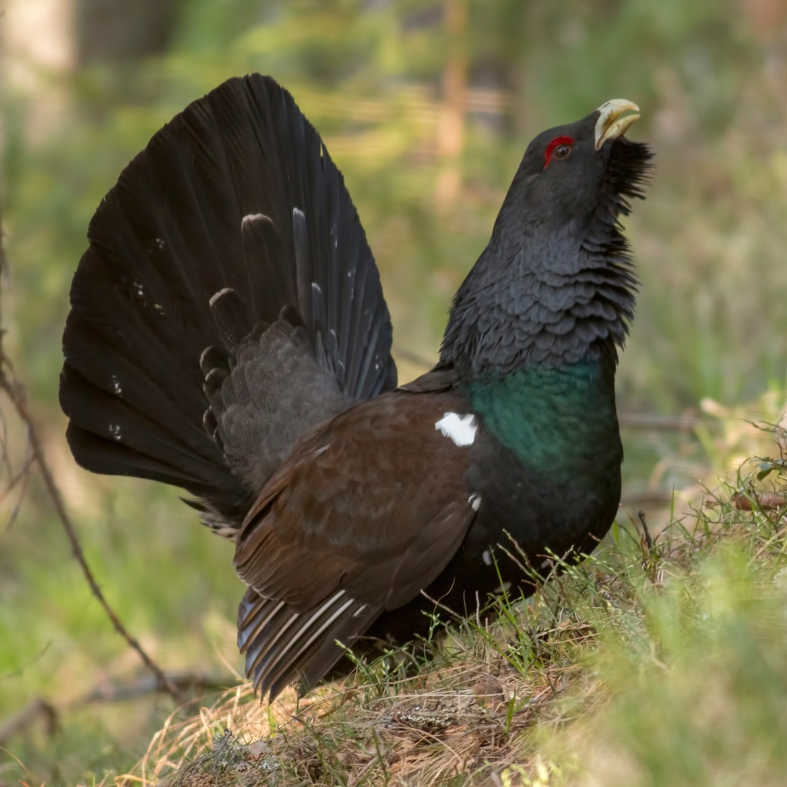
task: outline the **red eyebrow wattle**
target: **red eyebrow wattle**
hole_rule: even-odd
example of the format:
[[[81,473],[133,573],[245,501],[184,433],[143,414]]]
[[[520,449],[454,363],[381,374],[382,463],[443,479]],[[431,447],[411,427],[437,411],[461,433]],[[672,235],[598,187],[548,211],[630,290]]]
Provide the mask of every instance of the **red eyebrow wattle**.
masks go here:
[[[550,160],[554,150],[561,145],[574,145],[574,139],[569,136],[558,136],[550,141],[545,152],[545,159],[544,168],[546,168],[550,162]]]

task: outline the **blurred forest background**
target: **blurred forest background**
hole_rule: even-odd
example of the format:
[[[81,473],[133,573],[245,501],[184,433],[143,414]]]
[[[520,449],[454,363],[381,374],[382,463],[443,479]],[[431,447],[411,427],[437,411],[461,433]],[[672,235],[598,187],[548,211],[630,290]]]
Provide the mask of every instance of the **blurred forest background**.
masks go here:
[[[778,420],[787,378],[787,0],[564,0],[133,0],[0,0],[0,201],[10,273],[2,280],[4,344],[30,394],[51,463],[98,579],[120,617],[166,670],[206,674],[230,686],[242,664],[235,647],[234,618],[242,589],[231,568],[231,546],[202,530],[174,491],[130,480],[93,477],[75,467],[63,439],[65,424],[57,403],[61,332],[68,309],[68,284],[83,250],[90,216],[127,162],[174,113],[230,76],[258,70],[283,82],[321,134],[346,179],[375,253],[392,315],[402,380],[422,372],[417,356],[435,359],[450,299],[487,241],[497,209],[529,139],[544,128],[578,119],[612,97],[638,102],[643,114],[630,136],[653,143],[658,164],[649,196],[626,223],[642,280],[637,315],[618,376],[626,449],[626,502],[653,512],[677,489],[686,496],[745,452],[730,414],[745,410]],[[0,783],[19,779],[17,756],[39,781],[73,784],[84,772],[129,769],[173,706],[168,698],[145,696],[117,702],[118,687],[130,686],[141,673],[137,657],[115,633],[90,592],[35,475],[24,495],[20,484],[3,496],[0,526],[0,721],[41,696],[58,705],[64,729],[52,738],[40,724],[0,744]],[[8,419],[2,434],[15,470],[27,462],[24,431]]]

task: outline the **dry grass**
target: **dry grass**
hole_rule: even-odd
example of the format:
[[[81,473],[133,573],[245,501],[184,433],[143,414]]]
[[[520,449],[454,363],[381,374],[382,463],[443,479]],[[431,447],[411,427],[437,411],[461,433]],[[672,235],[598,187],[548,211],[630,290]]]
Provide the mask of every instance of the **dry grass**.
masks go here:
[[[435,784],[467,772],[499,772],[521,758],[520,736],[537,718],[543,722],[555,709],[555,698],[565,692],[578,668],[561,660],[533,671],[527,681],[504,654],[515,642],[505,640],[502,630],[486,629],[487,638],[452,631],[440,645],[440,652],[410,677],[404,664],[392,669],[383,661],[368,668],[365,682],[361,673],[344,685],[328,686],[298,704],[292,692],[269,707],[258,702],[248,685],[228,693],[194,719],[168,725],[155,737],[139,769],[146,782],[158,781],[171,787],[223,784],[372,784],[376,783]],[[555,630],[539,634],[547,641],[560,642],[564,648],[579,644],[587,632],[568,623]]]
[[[270,705],[260,703],[247,685],[227,693],[193,719],[171,721],[156,735],[135,773],[118,779],[118,784],[159,784],[168,787],[204,787],[324,785],[485,785],[654,785],[709,784],[730,771],[740,775],[727,784],[777,784],[787,756],[738,761],[734,746],[717,746],[725,736],[752,750],[766,750],[787,731],[787,713],[759,711],[762,704],[787,703],[787,637],[787,581],[787,511],[759,507],[757,490],[784,488],[784,429],[777,427],[762,433],[762,453],[776,441],[778,458],[753,464],[755,473],[723,488],[719,499],[674,522],[653,539],[637,518],[614,530],[596,553],[579,566],[566,566],[529,599],[501,596],[482,616],[438,622],[420,657],[400,650],[369,664],[361,662],[346,681],[325,686],[299,702],[292,690]],[[774,667],[751,676],[745,674],[750,663]],[[713,780],[684,777],[686,772],[712,774]],[[753,510],[740,510],[742,497]]]

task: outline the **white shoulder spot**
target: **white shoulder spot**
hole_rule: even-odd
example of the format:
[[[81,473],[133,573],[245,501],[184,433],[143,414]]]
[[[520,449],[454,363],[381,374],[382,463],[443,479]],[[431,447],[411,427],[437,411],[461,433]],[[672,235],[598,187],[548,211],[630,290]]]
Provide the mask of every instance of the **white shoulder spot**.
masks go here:
[[[451,412],[447,412],[442,419],[435,423],[435,429],[440,431],[443,435],[452,439],[455,444],[460,447],[471,445],[474,441],[478,426],[475,416],[472,414],[461,415]]]

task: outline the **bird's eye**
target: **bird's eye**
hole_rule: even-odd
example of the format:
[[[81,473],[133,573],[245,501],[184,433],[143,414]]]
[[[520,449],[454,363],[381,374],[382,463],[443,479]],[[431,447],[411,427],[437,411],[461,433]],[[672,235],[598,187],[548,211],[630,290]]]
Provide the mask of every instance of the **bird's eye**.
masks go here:
[[[545,170],[553,158],[561,160],[568,157],[574,145],[574,139],[569,136],[557,136],[548,145],[545,152],[544,160],[544,166]]]

